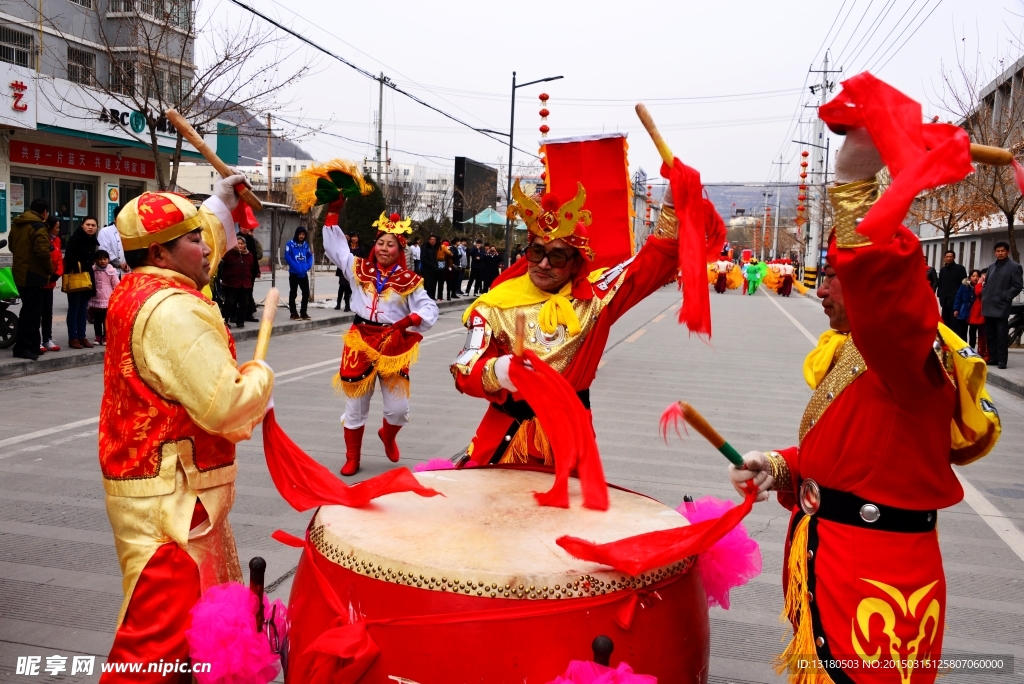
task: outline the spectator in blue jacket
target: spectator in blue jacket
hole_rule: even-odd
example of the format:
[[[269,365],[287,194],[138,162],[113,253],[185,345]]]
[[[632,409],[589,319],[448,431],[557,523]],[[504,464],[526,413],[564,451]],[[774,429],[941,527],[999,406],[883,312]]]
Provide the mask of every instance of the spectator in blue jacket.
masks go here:
[[[954,318],[957,326],[954,330],[962,339],[967,340],[969,319],[976,296],[975,287],[980,279],[980,271],[974,268],[968,278],[963,279],[962,283],[956,294],[953,307]]]
[[[313,268],[313,254],[307,241],[307,232],[304,226],[300,226],[296,229],[293,239],[288,242],[285,247],[285,258],[289,267],[289,283],[290,287],[289,300],[289,306],[292,320],[300,319],[309,320],[307,309],[309,297],[309,287],[308,272]],[[302,289],[301,315],[296,307],[296,301],[297,289]]]

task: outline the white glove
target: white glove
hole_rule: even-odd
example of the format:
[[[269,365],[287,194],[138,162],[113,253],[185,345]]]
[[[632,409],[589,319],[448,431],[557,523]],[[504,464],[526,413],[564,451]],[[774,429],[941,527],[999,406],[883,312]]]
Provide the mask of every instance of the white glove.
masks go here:
[[[847,183],[872,178],[885,166],[868,132],[865,128],[848,129],[845,140],[836,156],[835,169],[835,183]]]
[[[768,491],[774,483],[774,479],[771,474],[771,467],[767,455],[758,451],[751,451],[743,455],[744,468],[740,469],[733,465],[729,465],[729,474],[731,482],[738,493],[745,497],[744,484],[748,481],[753,480],[759,491],[756,501],[764,501],[768,499]]]
[[[229,176],[215,181],[213,194],[225,204],[229,211],[233,211],[237,206],[239,198],[234,189],[236,185],[241,184],[251,188],[251,185],[244,175],[235,169],[231,169],[234,173]]]
[[[498,358],[494,365],[494,369],[495,375],[501,387],[511,392],[516,393],[518,389],[511,380],[509,376],[509,369],[512,359],[511,355],[505,355]]]

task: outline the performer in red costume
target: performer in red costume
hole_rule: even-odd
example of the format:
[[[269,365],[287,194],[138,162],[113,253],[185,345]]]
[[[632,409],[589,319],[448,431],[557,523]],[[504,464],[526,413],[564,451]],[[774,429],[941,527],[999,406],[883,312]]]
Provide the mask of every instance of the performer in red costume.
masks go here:
[[[589,409],[589,392],[612,324],[633,306],[674,278],[678,263],[677,218],[668,193],[657,227],[636,256],[594,277],[591,272],[592,253],[587,232],[591,217],[585,207],[586,193],[581,184],[575,197],[565,203],[548,193],[539,202],[523,194],[517,181],[513,188],[514,210],[527,225],[532,240],[524,257],[506,271],[489,292],[477,299],[462,317],[469,333],[464,347],[450,368],[459,392],[488,400],[490,404],[466,452],[475,463],[555,463],[550,444],[531,407],[519,397],[508,373],[517,313],[525,313],[527,324],[525,346],[562,375],[576,391],[584,406]]]
[[[273,372],[263,363],[236,364],[234,342],[216,305],[201,294],[235,230],[230,210],[239,202],[233,188],[245,178],[239,174],[217,182],[214,195],[197,211],[189,201],[171,193],[146,193],[131,201],[119,214],[116,222],[132,272],[123,279],[110,298],[103,394],[99,427],[99,454],[108,511],[123,576],[124,598],[109,663],[185,663],[171,679],[160,673],[104,673],[103,683],[192,681],[187,669],[189,649],[185,634],[190,624],[190,611],[208,586],[242,578],[227,516],[233,502],[236,471],[235,442],[248,439],[267,409],[273,386]]]
[[[431,329],[438,317],[438,307],[424,289],[422,278],[407,268],[404,255],[406,243],[404,234],[411,232],[409,219],[402,221],[399,215],[382,216],[372,225],[378,229],[371,256],[366,259],[352,256],[347,238],[339,227],[337,213],[329,210],[323,233],[324,251],[352,284],[351,306],[356,318],[346,336],[341,368],[335,384],[348,396],[343,422],[346,446],[346,462],[341,471],[341,475],[352,476],[359,470],[363,434],[375,385],[380,380],[384,406],[384,419],[378,433],[390,461],[397,462],[401,456],[395,437],[409,419],[409,366],[416,361],[421,333]]]
[[[957,181],[972,171],[966,132],[951,126],[922,124],[920,106],[866,73],[844,83],[845,90],[820,115],[833,128],[848,131],[836,161],[835,184],[828,193],[836,213],[824,281],[817,291],[831,326],[805,361],[804,375],[814,392],[800,423],[800,445],[778,452],[745,454],[745,469],[729,468],[736,489],[752,478],[767,499],[767,489],[777,490],[780,503],[793,512],[787,543],[784,579],[787,617],[794,626],[794,637],[776,664],[794,682],[876,682],[931,683],[937,675],[934,661],[941,653],[946,604],[945,582],[936,528],[937,510],[959,503],[964,493],[950,465],[967,463],[987,453],[999,438],[999,419],[984,388],[985,368],[978,355],[940,323],[934,297],[922,275],[919,239],[900,223],[914,197],[923,189]],[[895,181],[880,199],[875,176],[885,162]]]

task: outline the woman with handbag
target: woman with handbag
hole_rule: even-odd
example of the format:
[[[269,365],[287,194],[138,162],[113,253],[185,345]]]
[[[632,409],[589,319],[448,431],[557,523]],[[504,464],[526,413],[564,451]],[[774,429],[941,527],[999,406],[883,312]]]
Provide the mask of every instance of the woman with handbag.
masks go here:
[[[93,275],[94,255],[98,248],[98,223],[95,217],[89,216],[82,221],[80,226],[69,238],[64,257],[64,274],[62,278],[62,290],[68,295],[68,310],[67,319],[69,346],[74,349],[91,348],[95,345],[87,339],[87,330],[88,302],[95,294]]]

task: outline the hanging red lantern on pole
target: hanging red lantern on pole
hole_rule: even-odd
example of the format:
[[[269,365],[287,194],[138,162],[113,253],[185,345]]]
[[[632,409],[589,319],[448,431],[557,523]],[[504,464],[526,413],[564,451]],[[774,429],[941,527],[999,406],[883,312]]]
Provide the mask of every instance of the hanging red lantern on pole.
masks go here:
[[[541,102],[541,109],[538,111],[541,118],[541,125],[539,129],[543,138],[546,138],[550,128],[546,122],[550,113],[547,107],[547,102],[549,98],[548,93],[542,93],[538,96]]]

